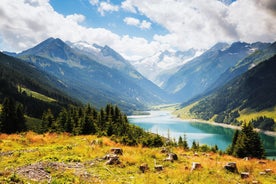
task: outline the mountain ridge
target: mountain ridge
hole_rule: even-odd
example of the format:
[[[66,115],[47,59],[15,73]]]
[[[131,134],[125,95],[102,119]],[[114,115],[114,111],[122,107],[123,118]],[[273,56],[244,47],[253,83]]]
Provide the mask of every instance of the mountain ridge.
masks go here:
[[[186,64],[173,75],[168,79],[167,83],[164,84],[163,89],[170,93],[174,94],[179,101],[185,102],[202,93],[212,87],[212,85],[220,76],[224,72],[229,68],[235,65],[242,59],[252,53],[259,49],[263,49],[270,44],[264,43],[255,43],[251,44],[239,42],[236,42],[230,45],[222,43],[217,44],[201,55],[193,60]]]
[[[189,113],[196,118],[207,120],[210,120],[221,123],[234,124],[240,124],[237,119],[244,110],[258,112],[275,107],[276,105],[276,87],[276,54],[274,56],[262,62],[253,68],[252,68],[240,76],[236,77],[220,88],[214,91],[207,96],[203,97],[192,104],[190,108]]]
[[[56,77],[66,85],[68,90],[75,98],[79,98],[84,102],[90,102],[98,107],[103,106],[107,103],[111,103],[119,105],[125,110],[146,108],[146,106],[161,103],[166,103],[166,93],[144,77],[129,64],[117,53],[112,49],[106,46],[101,49],[104,53],[105,56],[114,55],[116,57],[111,59],[124,64],[123,68],[109,67],[103,64],[99,61],[94,60],[88,55],[78,50],[71,47],[61,40],[50,38],[34,47],[20,53],[17,56],[22,59],[33,64],[37,67]],[[122,61],[117,59],[122,59]]]

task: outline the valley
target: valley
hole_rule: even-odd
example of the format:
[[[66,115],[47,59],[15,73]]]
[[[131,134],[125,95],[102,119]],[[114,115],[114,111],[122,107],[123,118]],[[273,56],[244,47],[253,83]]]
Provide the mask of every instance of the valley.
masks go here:
[[[247,0],[194,0],[190,1],[170,0],[151,1],[139,0],[1,0],[0,12],[0,183],[23,184],[70,183],[81,184],[88,183],[111,184],[193,184],[197,183],[202,184],[269,184],[276,183],[276,81],[276,0],[253,1]]]

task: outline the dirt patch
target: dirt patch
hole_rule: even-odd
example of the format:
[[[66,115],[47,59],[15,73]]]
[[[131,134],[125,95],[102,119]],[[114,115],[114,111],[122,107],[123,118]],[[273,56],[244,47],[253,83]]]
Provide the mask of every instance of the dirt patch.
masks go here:
[[[31,180],[36,181],[41,181],[45,180],[49,182],[51,181],[51,176],[49,172],[48,173],[46,169],[48,164],[39,162],[40,163],[37,163],[25,166],[19,167],[16,171],[16,173],[25,177]]]
[[[39,162],[33,164],[20,167],[16,170],[16,173],[30,180],[37,181],[46,181],[51,182],[52,177],[51,176],[51,171],[55,170],[56,171],[63,171],[69,169],[75,169],[75,175],[86,177],[89,177],[90,175],[86,170],[84,164],[80,163],[73,163],[53,162]]]

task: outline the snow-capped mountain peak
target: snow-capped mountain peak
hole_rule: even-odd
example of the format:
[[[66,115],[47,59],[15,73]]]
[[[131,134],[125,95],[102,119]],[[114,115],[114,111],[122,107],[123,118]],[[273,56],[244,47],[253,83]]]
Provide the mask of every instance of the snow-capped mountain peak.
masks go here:
[[[154,55],[135,61],[132,62],[133,66],[142,74],[157,85],[161,86],[163,82],[167,80],[167,79],[172,73],[176,72],[179,68],[192,59],[197,56],[201,54],[202,52],[194,50],[195,49],[190,49],[186,51],[165,50],[156,52]]]

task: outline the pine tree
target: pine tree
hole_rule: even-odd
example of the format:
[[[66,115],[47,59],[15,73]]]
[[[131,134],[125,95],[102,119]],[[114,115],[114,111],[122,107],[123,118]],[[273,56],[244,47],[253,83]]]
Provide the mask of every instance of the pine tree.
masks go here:
[[[226,153],[230,155],[232,155],[234,150],[235,145],[236,145],[239,134],[240,133],[239,130],[236,130],[232,139],[232,144],[227,148]]]
[[[22,104],[18,104],[16,107],[16,117],[15,121],[16,125],[15,126],[17,130],[15,131],[23,132],[21,131],[26,131],[27,129],[26,125],[26,121],[24,115],[23,105]]]
[[[16,124],[17,120],[16,116],[15,101],[11,98],[5,98],[2,105],[1,121],[1,125],[0,130],[1,132],[10,134],[11,133],[15,133],[17,130]]]
[[[186,150],[190,149],[189,148],[186,135],[184,133],[183,144],[183,148]]]
[[[247,123],[244,123],[240,132],[237,136],[237,140],[235,141],[233,140],[234,145],[232,145],[233,149],[233,155],[240,158],[247,157],[264,158],[264,150],[263,145],[259,136],[257,132],[255,130],[254,132],[253,126],[251,123],[245,124]]]
[[[54,126],[54,122],[55,120],[53,115],[51,109],[48,109],[47,111],[43,113],[42,118],[42,132],[52,131],[52,129]]]

